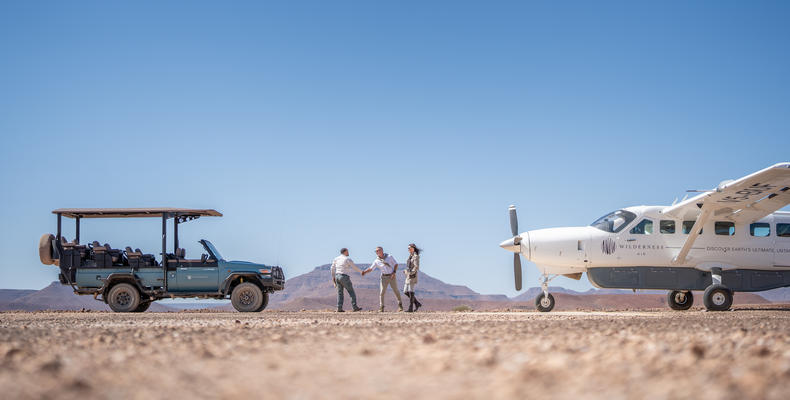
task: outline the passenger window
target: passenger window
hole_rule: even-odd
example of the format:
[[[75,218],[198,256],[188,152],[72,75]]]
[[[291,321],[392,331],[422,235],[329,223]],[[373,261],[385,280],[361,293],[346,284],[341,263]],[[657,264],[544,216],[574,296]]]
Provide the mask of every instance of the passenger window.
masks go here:
[[[648,235],[653,233],[653,224],[652,220],[645,219],[640,222],[635,227],[630,230],[630,233],[635,234],[644,234]]]
[[[766,237],[770,236],[770,223],[752,223],[750,226],[750,232],[751,236],[758,237]]]
[[[674,234],[675,232],[675,221],[669,220],[661,220],[660,223],[660,233],[665,234]]]
[[[776,230],[777,236],[782,237],[790,237],[790,224],[788,223],[777,223],[776,226]]]
[[[716,235],[721,235],[730,236],[734,235],[735,231],[735,225],[733,222],[725,221],[717,221],[714,226]]]
[[[682,224],[682,233],[685,234],[689,234],[695,222],[696,221],[683,221]],[[700,229],[700,234],[702,234],[703,230],[704,229]]]

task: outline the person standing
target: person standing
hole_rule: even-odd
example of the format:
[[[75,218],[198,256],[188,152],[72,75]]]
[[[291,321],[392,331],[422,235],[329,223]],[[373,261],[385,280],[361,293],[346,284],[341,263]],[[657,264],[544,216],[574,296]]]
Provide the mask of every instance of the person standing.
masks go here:
[[[391,287],[397,298],[399,311],[403,311],[401,296],[397,289],[397,284],[396,273],[398,265],[395,259],[390,255],[383,252],[383,248],[379,246],[375,250],[377,257],[373,262],[369,268],[363,271],[363,275],[370,272],[375,268],[377,268],[381,271],[380,282],[380,306],[379,311],[384,312],[384,295],[387,287]]]
[[[422,305],[416,298],[415,293],[415,287],[418,281],[418,277],[420,257],[421,250],[413,243],[408,245],[409,255],[404,272],[405,276],[404,293],[409,298],[410,302],[407,312],[417,311]]]
[[[347,248],[340,249],[340,255],[333,259],[330,270],[333,282],[337,290],[337,312],[343,312],[344,296],[343,290],[345,289],[351,298],[351,302],[354,313],[363,309],[357,306],[356,295],[350,278],[348,272],[353,268],[362,275],[362,270],[354,264],[354,263],[349,257],[349,252]]]

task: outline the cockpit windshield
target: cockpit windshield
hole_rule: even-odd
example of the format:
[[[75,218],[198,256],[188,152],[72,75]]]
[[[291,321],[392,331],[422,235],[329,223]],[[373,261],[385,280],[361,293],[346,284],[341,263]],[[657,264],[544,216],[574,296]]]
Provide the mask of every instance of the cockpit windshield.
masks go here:
[[[221,255],[211,242],[207,240],[202,240],[201,243],[203,244],[207,251],[208,251],[219,260],[223,260],[222,256]]]
[[[618,210],[601,217],[590,225],[594,227],[610,233],[616,233],[620,231],[636,218],[636,214],[625,210]]]

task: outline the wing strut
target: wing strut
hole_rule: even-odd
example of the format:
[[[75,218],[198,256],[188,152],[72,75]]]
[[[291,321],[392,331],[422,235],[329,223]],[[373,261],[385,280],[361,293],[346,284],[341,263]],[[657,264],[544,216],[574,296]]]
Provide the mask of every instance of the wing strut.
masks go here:
[[[690,233],[677,256],[673,260],[673,264],[681,264],[685,263],[688,254],[697,238],[700,234],[702,228],[709,218],[712,212],[712,207],[703,206],[701,212],[691,229]]]

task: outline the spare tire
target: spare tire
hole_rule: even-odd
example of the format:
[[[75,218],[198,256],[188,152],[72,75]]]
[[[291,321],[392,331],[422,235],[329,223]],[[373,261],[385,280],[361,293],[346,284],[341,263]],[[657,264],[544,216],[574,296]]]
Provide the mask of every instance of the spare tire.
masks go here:
[[[46,265],[51,265],[55,263],[55,261],[52,256],[53,254],[52,243],[55,238],[55,236],[51,234],[45,234],[41,236],[39,243],[39,253],[41,262]]]

